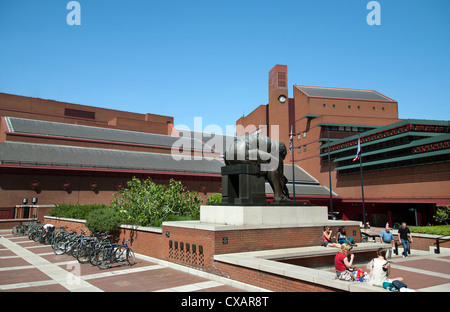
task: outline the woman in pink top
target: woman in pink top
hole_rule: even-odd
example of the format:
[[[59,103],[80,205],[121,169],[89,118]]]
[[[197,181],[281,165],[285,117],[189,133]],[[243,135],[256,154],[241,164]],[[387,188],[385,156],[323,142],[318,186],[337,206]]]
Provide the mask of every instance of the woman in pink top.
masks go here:
[[[326,247],[333,247],[340,248],[341,245],[338,243],[332,243],[331,236],[332,231],[331,231],[330,227],[326,227],[324,232],[323,233],[323,246]]]

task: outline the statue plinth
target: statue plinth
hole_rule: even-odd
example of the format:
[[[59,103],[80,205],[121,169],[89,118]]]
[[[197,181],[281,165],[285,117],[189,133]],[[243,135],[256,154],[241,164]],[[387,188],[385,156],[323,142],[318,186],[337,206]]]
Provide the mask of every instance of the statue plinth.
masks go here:
[[[294,227],[310,225],[311,226],[328,223],[328,208],[325,206],[301,206],[279,205],[252,205],[254,206],[246,205],[239,206],[237,205],[202,205],[200,211],[200,222],[203,223],[239,226],[279,226],[283,227],[290,226]]]
[[[261,173],[259,165],[253,164],[238,164],[221,167],[222,179],[222,203],[226,205],[263,205],[266,203],[265,184],[265,178]]]

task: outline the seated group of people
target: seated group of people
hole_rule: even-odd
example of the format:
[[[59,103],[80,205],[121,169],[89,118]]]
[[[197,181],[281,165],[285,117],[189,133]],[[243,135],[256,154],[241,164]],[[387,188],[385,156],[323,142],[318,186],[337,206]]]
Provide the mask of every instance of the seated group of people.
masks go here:
[[[332,237],[332,231],[330,227],[326,227],[323,233],[323,246],[335,247],[339,248],[334,260],[335,263],[336,277],[340,279],[342,274],[351,276],[358,269],[353,267],[354,258],[354,254],[350,253],[354,245],[355,246],[353,238],[347,238],[345,228],[341,226],[338,230],[337,235]],[[392,283],[395,281],[403,281],[403,278],[399,277],[391,278],[388,277],[391,270],[391,264],[387,259],[386,252],[391,249],[379,248],[377,252],[377,257],[373,259],[367,264],[366,269],[370,274],[370,282],[375,286],[384,287],[384,283]],[[384,243],[390,243],[394,240],[389,235],[389,230],[387,224],[386,229],[380,236]],[[335,238],[337,242],[332,242],[333,238]]]
[[[335,247],[340,248],[342,244],[346,244],[352,246],[356,246],[356,245],[353,238],[347,238],[346,235],[346,231],[344,226],[339,227],[339,228],[336,236],[332,237],[332,231],[330,227],[325,227],[325,229],[323,233],[323,246],[328,247]],[[336,238],[336,242],[332,242],[332,238]]]
[[[373,259],[367,264],[366,269],[370,274],[370,277],[372,285],[377,286],[384,287],[384,283],[392,283],[395,281],[403,281],[403,278],[399,277],[391,278],[388,277],[390,273],[391,269],[391,264],[386,258],[386,249],[380,247],[377,251],[377,257]],[[338,252],[335,257],[335,263],[336,277],[340,278],[342,274],[347,273],[354,274],[352,273],[358,269],[353,267],[354,256],[351,252],[352,247],[344,242],[340,247]]]

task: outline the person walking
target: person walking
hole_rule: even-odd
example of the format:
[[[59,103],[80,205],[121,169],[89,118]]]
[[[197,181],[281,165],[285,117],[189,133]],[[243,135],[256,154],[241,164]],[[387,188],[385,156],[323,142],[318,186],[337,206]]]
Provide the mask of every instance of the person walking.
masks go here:
[[[406,222],[402,222],[402,224],[398,231],[398,237],[401,242],[402,242],[403,248],[404,249],[402,253],[403,257],[404,258],[408,257],[408,252],[410,255],[410,243],[413,243],[413,238],[410,231],[406,226]]]

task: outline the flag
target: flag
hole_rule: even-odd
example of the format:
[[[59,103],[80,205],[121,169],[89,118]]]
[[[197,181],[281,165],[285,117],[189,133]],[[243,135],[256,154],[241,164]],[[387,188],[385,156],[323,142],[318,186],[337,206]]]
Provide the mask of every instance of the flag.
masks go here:
[[[361,152],[360,139],[358,136],[358,146],[356,155],[354,159],[353,160],[353,161],[357,161],[360,157]]]
[[[290,139],[289,148],[289,152],[290,154],[292,149],[293,143],[293,129],[291,125]]]

